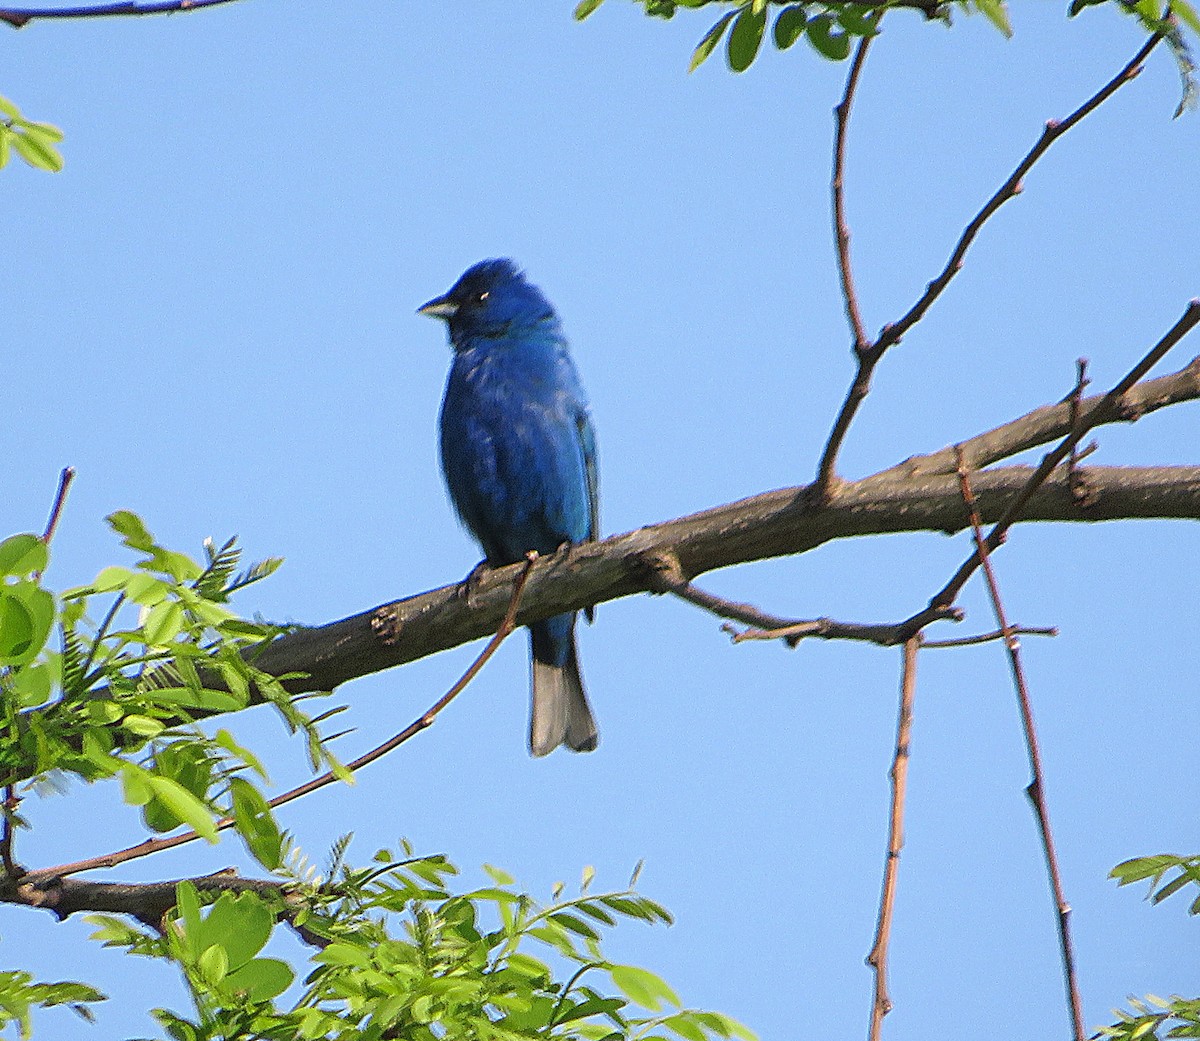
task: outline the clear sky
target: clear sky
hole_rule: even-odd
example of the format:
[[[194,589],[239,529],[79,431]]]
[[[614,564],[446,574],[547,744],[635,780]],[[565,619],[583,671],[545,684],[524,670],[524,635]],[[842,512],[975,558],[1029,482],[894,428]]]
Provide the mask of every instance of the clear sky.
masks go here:
[[[801,44],[734,77],[718,56],[689,78],[686,62],[711,13],[654,22],[617,0],[578,26],[568,3],[246,2],[187,16],[37,25],[0,33],[0,93],[65,130],[66,171],[53,177],[14,162],[1,173],[5,363],[0,534],[42,528],[61,466],[79,470],[47,580],[62,589],[126,559],[102,517],[132,508],[166,544],[198,554],[202,538],[238,533],[250,556],[283,555],[284,570],[241,598],[242,611],[314,625],[460,579],[478,558],[448,507],[436,460],[436,416],[449,356],[442,327],[413,313],[478,258],[514,256],[560,309],[591,399],[600,442],[603,531],[611,534],[810,478],[851,371],[827,217],[831,115],[846,73]],[[596,754],[528,759],[526,639],[516,637],[430,731],[362,774],[356,787],[323,790],[280,815],[315,858],[348,829],[358,860],[406,835],[419,851],[447,853],[474,880],[487,860],[539,895],[595,864],[600,885],[618,887],[643,857],[642,889],[678,915],[671,930],[621,925],[610,952],[665,975],[689,1004],[732,1013],[766,1038],[865,1035],[872,978],[864,965],[878,906],[900,653],[855,645],[731,645],[713,618],[669,599],[639,597],[603,606],[579,643],[602,737]],[[923,324],[887,357],[841,461],[855,477],[969,436],[1065,395],[1085,354],[1098,387],[1114,383],[1197,295],[1199,114],[1172,121],[1180,82],[1165,50],[1136,81],[1055,147],[980,239],[962,274]],[[1058,639],[1024,642],[1090,1026],[1131,993],[1196,993],[1197,926],[1179,897],[1155,908],[1105,878],[1113,864],[1137,854],[1196,851],[1197,526],[1148,523],[1020,527],[997,561],[1008,608],[1018,622],[1062,627]],[[921,656],[904,854],[893,937],[891,1041],[961,1032],[1000,1039],[1026,1016],[1041,1037],[1068,1037],[1052,911],[1035,826],[1022,792],[1029,776],[1003,650],[996,645]],[[948,29],[895,13],[868,62],[852,127],[848,189],[859,285],[871,329],[903,313],[943,263],[958,232],[1052,117],[1063,117],[1131,57],[1140,42],[1133,21],[1101,8],[1068,23],[1064,3],[1017,4],[1011,42],[976,17]],[[707,577],[710,588],[781,614],[892,621],[923,605],[968,551],[965,539],[928,534],[852,542]],[[147,1003],[181,1001],[171,971],[84,943],[88,925],[8,906],[0,910],[0,964],[95,982],[114,996],[89,1034],[64,1011],[41,1015],[39,1038],[148,1035]],[[47,865],[119,848],[142,837],[137,816],[105,787],[26,805],[36,829],[17,849],[27,866]],[[348,759],[409,723],[455,679],[478,648],[469,646],[341,689],[355,733],[337,743]],[[1197,463],[1198,410],[1186,405],[1101,434],[1097,463]],[[232,837],[216,848],[186,847],[111,873],[114,879],[181,877],[248,861]],[[279,786],[304,777],[303,749],[258,709],[236,731],[267,746]],[[973,582],[961,633],[992,628],[986,600]],[[1194,336],[1159,371],[1173,370],[1200,351]]]

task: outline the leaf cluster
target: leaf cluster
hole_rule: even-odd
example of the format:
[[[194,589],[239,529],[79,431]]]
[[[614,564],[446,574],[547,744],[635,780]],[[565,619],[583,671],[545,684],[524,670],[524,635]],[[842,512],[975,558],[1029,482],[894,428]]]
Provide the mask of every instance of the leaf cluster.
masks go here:
[[[86,1021],[91,1022],[93,1017],[87,1005],[107,999],[105,995],[89,985],[77,982],[42,983],[33,981],[33,977],[25,971],[0,970],[0,1030],[15,1024],[23,1040],[32,1037],[32,1008],[40,1007],[66,1006]]]
[[[30,166],[51,172],[59,172],[65,163],[56,145],[63,140],[64,134],[59,128],[49,123],[32,121],[25,118],[14,103],[0,95],[0,169],[7,165],[13,149]]]
[[[632,889],[590,893],[593,871],[585,871],[578,895],[566,898],[560,885],[547,905],[517,890],[512,876],[489,866],[490,886],[455,893],[449,883],[458,870],[443,856],[416,858],[406,842],[399,854],[381,849],[368,867],[344,865],[345,840],[337,846],[327,878],[294,870],[299,854],[280,872],[291,879],[286,898],[222,894],[205,911],[200,893],[188,882],[178,884],[178,905],[159,934],[101,914],[90,919],[100,927],[94,938],[137,954],[170,959],[183,969],[195,1008],[191,1016],[159,1008],[153,1013],[174,1041],[213,1041],[229,1038],[437,1041],[442,1038],[497,1041],[542,1037],[613,1041],[675,1037],[691,1041],[754,1036],[723,1014],[685,1009],[670,985],[648,970],[607,960],[602,950],[602,932],[624,918],[654,924],[672,921],[665,909]],[[321,947],[297,997],[280,1000],[293,981],[292,968],[278,959],[260,957],[280,916]]]
[[[140,808],[145,825],[153,831],[168,832],[184,824],[211,841],[216,840],[218,818],[231,817],[253,855],[270,870],[281,862],[282,837],[259,785],[268,779],[262,762],[223,728],[211,735],[196,725],[198,717],[245,708],[253,692],[273,704],[291,730],[304,733],[312,765],[344,771],[329,752],[317,726],[327,715],[311,720],[278,679],[254,667],[254,651],[282,631],[280,627],[239,618],[228,605],[231,594],[271,574],[282,562],[274,558],[237,571],[240,554],[233,539],[218,547],[207,541],[204,563],[159,545],[138,516],[123,510],[108,517],[111,527],[137,556],[133,567],[107,567],[90,583],[55,596],[40,584],[50,555],[41,537],[27,533],[0,542],[0,693],[3,703],[0,731],[0,782],[33,779],[38,790],[53,790],[56,778],[73,776],[89,782],[119,777],[126,802]],[[26,823],[8,808],[12,824]]]
[[[900,8],[916,8],[930,20],[949,24],[955,12],[981,14],[1006,36],[1012,36],[1013,29],[1006,0],[888,0],[876,3],[841,0],[638,0],[648,17],[672,19],[679,8],[692,9],[714,6],[728,8],[706,32],[694,50],[688,71],[695,71],[724,42],[727,61],[732,72],[746,71],[759,55],[764,39],[769,35],[778,51],[788,50],[803,36],[820,56],[834,62],[848,59],[855,41],[874,36],[885,11]],[[1194,79],[1195,66],[1180,25],[1200,36],[1200,16],[1190,0],[1078,0],[1071,0],[1067,13],[1072,18],[1088,7],[1115,6],[1121,13],[1135,18],[1146,32],[1163,35],[1178,64],[1183,84],[1183,97],[1178,112],[1195,105],[1197,91]],[[586,19],[600,7],[604,0],[579,0],[573,13],[577,20]]]

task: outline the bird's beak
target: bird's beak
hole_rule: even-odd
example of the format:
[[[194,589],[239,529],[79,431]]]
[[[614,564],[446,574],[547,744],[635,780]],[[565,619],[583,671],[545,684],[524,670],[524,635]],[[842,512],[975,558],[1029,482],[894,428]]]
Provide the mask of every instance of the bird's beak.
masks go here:
[[[432,317],[448,320],[455,316],[459,306],[446,296],[442,296],[429,301],[418,308],[418,313]]]

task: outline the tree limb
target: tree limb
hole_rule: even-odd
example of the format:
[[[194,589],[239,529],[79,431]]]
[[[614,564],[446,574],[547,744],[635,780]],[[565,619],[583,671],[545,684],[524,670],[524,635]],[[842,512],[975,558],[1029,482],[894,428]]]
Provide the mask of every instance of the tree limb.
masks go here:
[[[21,28],[33,20],[136,16],[179,13],[235,2],[235,0],[161,0],[157,2],[140,3],[135,0],[119,0],[113,3],[57,8],[0,8],[0,21],[6,22],[15,28]]]

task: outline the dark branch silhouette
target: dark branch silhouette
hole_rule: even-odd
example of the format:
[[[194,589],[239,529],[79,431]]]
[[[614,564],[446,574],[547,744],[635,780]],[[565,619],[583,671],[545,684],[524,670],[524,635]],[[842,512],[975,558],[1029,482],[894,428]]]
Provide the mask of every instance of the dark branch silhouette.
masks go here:
[[[6,22],[15,28],[20,28],[32,21],[37,20],[140,16],[183,13],[235,2],[235,0],[162,0],[158,2],[139,3],[134,0],[123,0],[115,3],[54,8],[39,7],[29,8],[0,8],[0,21]]]

